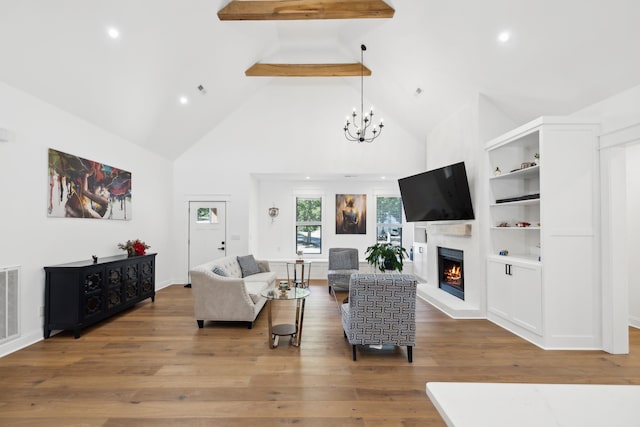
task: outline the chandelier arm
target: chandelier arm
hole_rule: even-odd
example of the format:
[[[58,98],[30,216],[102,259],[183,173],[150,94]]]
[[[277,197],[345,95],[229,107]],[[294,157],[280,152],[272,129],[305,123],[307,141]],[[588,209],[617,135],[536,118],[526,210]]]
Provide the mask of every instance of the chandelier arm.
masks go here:
[[[352,135],[350,129],[347,127],[345,127],[345,136],[348,140],[353,141],[358,141],[359,139],[359,138]]]
[[[360,141],[361,134],[362,135],[364,135],[362,129],[358,127],[355,123],[350,123],[349,125],[345,126],[344,131],[345,129],[345,136],[349,136],[346,138],[352,141]]]

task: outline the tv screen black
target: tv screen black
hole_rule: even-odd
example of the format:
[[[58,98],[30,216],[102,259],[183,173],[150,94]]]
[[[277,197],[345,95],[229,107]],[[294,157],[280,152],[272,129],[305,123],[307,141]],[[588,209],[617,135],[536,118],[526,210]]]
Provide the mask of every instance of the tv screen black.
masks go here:
[[[401,196],[407,222],[428,221],[463,220],[473,220],[474,216],[465,166],[463,162],[447,166],[404,178],[398,180]]]

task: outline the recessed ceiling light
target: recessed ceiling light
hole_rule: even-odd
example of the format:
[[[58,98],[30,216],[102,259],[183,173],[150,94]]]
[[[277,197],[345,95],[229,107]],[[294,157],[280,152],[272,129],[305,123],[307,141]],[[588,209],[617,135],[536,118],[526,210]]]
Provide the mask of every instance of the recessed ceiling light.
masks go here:
[[[305,178],[306,180],[310,180],[312,178],[310,176],[306,176]]]
[[[386,176],[381,176],[382,181],[383,180],[386,180]]]
[[[188,103],[188,98],[185,96],[181,96],[179,99],[179,103],[183,105],[189,104]]]
[[[497,40],[501,43],[505,43],[509,41],[511,37],[511,33],[508,31],[504,31],[498,34]]]
[[[119,38],[120,34],[119,30],[118,29],[114,27],[110,27],[107,31],[108,35],[113,39],[115,39]]]

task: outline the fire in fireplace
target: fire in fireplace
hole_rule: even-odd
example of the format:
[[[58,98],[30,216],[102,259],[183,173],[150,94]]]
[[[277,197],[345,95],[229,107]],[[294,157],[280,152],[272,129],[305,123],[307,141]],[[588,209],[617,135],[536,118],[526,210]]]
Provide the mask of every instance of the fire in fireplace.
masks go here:
[[[463,300],[464,300],[464,285],[463,262],[463,251],[454,249],[438,247],[438,267],[439,287],[443,290]]]

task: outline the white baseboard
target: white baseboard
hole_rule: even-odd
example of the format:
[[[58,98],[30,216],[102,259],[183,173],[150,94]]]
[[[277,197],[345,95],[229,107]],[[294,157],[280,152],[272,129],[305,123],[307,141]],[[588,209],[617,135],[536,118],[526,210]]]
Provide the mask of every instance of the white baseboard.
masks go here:
[[[18,338],[9,341],[0,346],[0,358],[24,348],[44,339],[43,334],[44,333],[41,329],[39,332],[35,331],[31,333],[19,336]]]
[[[629,326],[639,329],[640,329],[640,318],[632,316],[630,316],[629,321]]]

